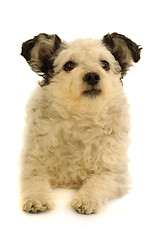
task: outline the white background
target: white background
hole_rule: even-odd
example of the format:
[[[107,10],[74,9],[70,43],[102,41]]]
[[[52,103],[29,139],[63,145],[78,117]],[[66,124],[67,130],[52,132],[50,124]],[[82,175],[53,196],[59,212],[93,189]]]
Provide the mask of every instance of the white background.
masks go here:
[[[9,1],[5,0],[1,2],[0,11],[1,34],[0,43],[0,72],[1,76],[0,85],[0,134],[1,140],[0,195],[0,239],[39,239],[107,239],[111,240],[120,239],[126,240],[160,239],[160,234],[158,229],[160,212],[159,203],[159,193],[160,173],[159,169],[160,153],[160,117],[159,113],[160,105],[160,78],[159,73],[160,63],[159,59],[160,53],[159,41],[160,33],[159,1],[131,1],[83,0],[79,1],[73,0],[47,0]],[[52,212],[36,215],[32,215],[21,212],[19,208],[18,183],[18,158],[21,147],[21,138],[23,127],[24,107],[31,90],[36,86],[36,81],[41,79],[30,70],[28,65],[20,55],[21,43],[42,32],[52,34],[57,33],[62,40],[71,41],[78,37],[101,38],[109,32],[117,32],[127,36],[143,47],[141,61],[135,65],[124,79],[124,88],[131,106],[132,122],[132,130],[131,134],[132,144],[129,150],[131,172],[133,177],[133,190],[126,197],[107,203],[97,215],[86,216],[80,215],[71,210],[68,204],[73,195],[73,191],[59,189],[52,193],[57,207]]]

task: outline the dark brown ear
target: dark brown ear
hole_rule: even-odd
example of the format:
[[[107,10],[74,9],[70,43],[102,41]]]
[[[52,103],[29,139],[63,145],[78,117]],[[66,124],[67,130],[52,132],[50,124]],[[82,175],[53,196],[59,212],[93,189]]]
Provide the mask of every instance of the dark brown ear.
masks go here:
[[[122,78],[126,73],[128,69],[132,66],[132,62],[138,62],[140,59],[140,53],[142,48],[134,42],[125,36],[117,33],[111,33],[113,34],[108,34],[103,37],[103,43],[111,52],[117,61],[118,61],[122,71],[121,74]]]
[[[33,71],[34,71],[39,74],[43,75],[43,77],[49,77],[53,72],[53,63],[55,59],[60,48],[61,43],[61,39],[56,35],[49,35],[42,33],[27,41],[22,44],[22,50],[21,54],[26,60],[31,67]]]

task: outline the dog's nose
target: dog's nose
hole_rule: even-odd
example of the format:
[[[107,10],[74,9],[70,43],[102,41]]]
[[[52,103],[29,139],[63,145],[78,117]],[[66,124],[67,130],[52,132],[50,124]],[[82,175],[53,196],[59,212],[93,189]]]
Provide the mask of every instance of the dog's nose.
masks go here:
[[[93,72],[88,72],[90,73],[85,74],[84,78],[84,82],[86,82],[90,85],[93,86],[97,84],[98,84],[98,83],[100,79],[100,77],[97,73]]]

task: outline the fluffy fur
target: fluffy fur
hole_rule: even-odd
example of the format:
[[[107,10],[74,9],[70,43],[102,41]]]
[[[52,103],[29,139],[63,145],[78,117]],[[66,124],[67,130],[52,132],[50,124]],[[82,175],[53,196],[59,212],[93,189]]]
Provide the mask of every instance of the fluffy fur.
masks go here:
[[[21,201],[23,210],[34,213],[46,211],[53,208],[53,203],[51,197],[51,189],[58,187],[69,187],[78,189],[71,203],[72,208],[80,213],[87,214],[95,213],[105,201],[109,200],[127,193],[129,186],[128,162],[127,151],[130,142],[129,138],[130,124],[129,107],[120,79],[124,76],[131,65],[132,61],[137,62],[140,58],[140,48],[134,42],[122,35],[115,33],[104,36],[102,40],[84,39],[79,39],[73,42],[68,43],[64,42],[56,35],[40,34],[22,45],[22,54],[34,71],[43,76],[43,80],[32,94],[26,108],[27,120],[24,143],[22,154]]]

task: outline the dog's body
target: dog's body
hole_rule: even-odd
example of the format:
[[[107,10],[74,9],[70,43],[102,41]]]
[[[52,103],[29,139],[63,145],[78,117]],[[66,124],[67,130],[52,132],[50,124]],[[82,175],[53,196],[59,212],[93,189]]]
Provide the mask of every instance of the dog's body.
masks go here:
[[[140,49],[134,42],[122,35],[115,33],[104,36],[103,40],[81,39],[71,43],[62,42],[57,35],[51,35],[41,34],[24,43],[22,49],[22,54],[26,59],[33,70],[38,73],[42,73],[44,78],[39,87],[33,93],[27,106],[27,124],[23,151],[22,156],[22,169],[23,169],[21,182],[22,192],[22,206],[25,211],[30,212],[35,212],[44,211],[53,207],[50,192],[51,189],[59,186],[64,187],[79,188],[70,205],[80,213],[88,214],[95,213],[104,201],[120,196],[126,193],[129,187],[128,180],[128,162],[127,151],[129,144],[129,137],[130,123],[129,108],[120,79],[124,76],[131,65],[132,61],[137,62],[140,58]]]

